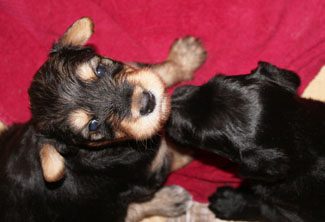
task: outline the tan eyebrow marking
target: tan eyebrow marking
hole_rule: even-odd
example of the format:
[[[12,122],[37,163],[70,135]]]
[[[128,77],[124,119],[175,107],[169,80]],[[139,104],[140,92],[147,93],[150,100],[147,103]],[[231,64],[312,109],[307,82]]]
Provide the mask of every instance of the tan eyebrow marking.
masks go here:
[[[81,80],[86,81],[93,81],[97,79],[98,78],[95,73],[95,71],[97,67],[100,62],[100,58],[96,56],[89,61],[81,64],[77,67],[76,72],[76,73]]]
[[[69,114],[68,120],[71,125],[71,128],[76,131],[78,131],[85,127],[89,122],[91,119],[91,115],[84,110],[82,109],[78,109],[73,111]]]
[[[87,81],[95,80],[97,78],[92,68],[89,63],[84,63],[79,66],[78,67],[76,71],[77,74],[82,80]]]

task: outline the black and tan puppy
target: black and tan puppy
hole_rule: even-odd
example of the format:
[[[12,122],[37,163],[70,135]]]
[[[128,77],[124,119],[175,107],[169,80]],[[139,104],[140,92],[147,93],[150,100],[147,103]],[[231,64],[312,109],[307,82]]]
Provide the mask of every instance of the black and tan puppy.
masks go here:
[[[170,107],[165,88],[179,81],[192,78],[193,73],[204,61],[205,53],[199,42],[191,37],[181,39],[175,42],[166,61],[160,64],[138,68],[98,55],[93,48],[84,45],[93,33],[93,23],[88,17],[75,22],[65,33],[53,47],[48,59],[35,75],[29,90],[32,118],[28,123],[10,127],[0,138],[0,222],[89,221],[137,221],[143,217],[152,215],[175,216],[184,212],[190,203],[190,196],[180,187],[166,187],[155,193],[162,185],[170,169],[171,159],[165,142],[158,133],[169,115]]]
[[[325,221],[325,104],[321,102],[300,98],[296,91],[300,84],[300,79],[296,74],[290,71],[278,68],[265,62],[260,62],[257,69],[246,75],[230,76],[218,75],[202,86],[186,86],[176,89],[172,97],[172,114],[167,129],[167,134],[175,141],[183,145],[193,147],[201,147],[238,163],[244,181],[242,186],[237,189],[226,187],[218,189],[210,199],[210,209],[220,218],[236,220],[251,220],[280,222],[284,221],[301,222],[299,221],[314,222]]]

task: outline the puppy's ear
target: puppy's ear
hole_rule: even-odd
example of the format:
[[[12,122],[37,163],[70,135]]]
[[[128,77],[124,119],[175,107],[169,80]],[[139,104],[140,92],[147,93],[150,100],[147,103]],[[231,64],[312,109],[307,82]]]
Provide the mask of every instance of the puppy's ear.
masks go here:
[[[269,63],[260,61],[258,64],[258,67],[255,73],[267,78],[268,79],[284,87],[290,91],[295,93],[301,82],[299,76],[295,73],[291,71],[285,69],[281,69]]]
[[[93,33],[93,27],[94,27],[93,23],[91,19],[87,17],[85,17],[78,20],[71,25],[66,31],[57,44],[62,47],[67,46],[83,46],[89,39]]]
[[[40,156],[41,163],[43,174],[45,181],[50,182],[56,182],[60,180],[64,177],[65,172],[65,168],[64,159],[61,155],[55,148],[52,144],[45,143],[42,146],[39,154]]]

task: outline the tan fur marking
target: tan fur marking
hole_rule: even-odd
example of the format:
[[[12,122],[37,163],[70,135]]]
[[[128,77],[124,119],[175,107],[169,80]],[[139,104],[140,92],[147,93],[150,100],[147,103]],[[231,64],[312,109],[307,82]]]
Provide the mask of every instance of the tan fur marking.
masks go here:
[[[169,143],[168,144],[168,150],[172,158],[171,165],[171,171],[175,171],[179,169],[184,167],[190,163],[193,159],[192,153],[181,150],[173,144]]]
[[[150,168],[151,172],[154,172],[158,170],[162,167],[164,162],[166,158],[171,158],[171,171],[174,171],[179,169],[185,166],[190,163],[193,159],[191,151],[181,149],[174,144],[170,142],[170,141],[163,137],[160,145],[159,150],[155,158],[151,164]]]
[[[59,43],[64,46],[70,46],[68,45],[77,46],[81,46],[85,44],[91,36],[93,33],[93,25],[94,27],[92,20],[89,18],[85,17],[78,20],[71,26],[68,29],[64,34],[60,40]]]
[[[152,163],[151,162],[150,171],[153,172],[154,172],[160,169],[163,165],[165,159],[168,158],[168,146],[166,141],[165,138],[162,138],[160,146],[158,152],[155,157]]]
[[[97,77],[94,72],[92,68],[89,63],[86,63],[82,64],[77,68],[76,73],[82,80],[87,81],[92,81],[97,79]]]
[[[6,125],[4,125],[1,121],[0,124],[0,134],[3,132],[7,129]]]
[[[77,131],[79,131],[87,125],[91,119],[90,115],[84,110],[80,109],[79,109],[70,113],[69,117],[69,121],[71,125],[71,128]]]
[[[145,120],[141,121],[142,120],[134,121],[130,121],[124,120],[121,122],[121,126],[128,134],[129,135],[136,140],[142,140],[148,138],[159,131],[161,127],[159,125],[161,124],[157,124],[158,119],[153,119],[153,124],[151,125],[149,120]]]
[[[162,92],[164,91],[166,87],[160,76],[157,75],[149,69],[143,69],[141,70],[133,70],[135,71],[129,73],[126,77],[127,81],[136,85],[138,85],[147,90],[155,90],[161,93]]]
[[[45,181],[50,182],[56,182],[63,178],[65,171],[64,159],[56,149],[52,145],[48,144],[44,144],[41,149],[39,154],[40,154],[41,163],[43,174]]]
[[[166,122],[169,117],[171,110],[171,98],[167,95],[163,97],[161,104],[162,104],[161,107],[161,113],[162,111],[161,120],[162,122]]]

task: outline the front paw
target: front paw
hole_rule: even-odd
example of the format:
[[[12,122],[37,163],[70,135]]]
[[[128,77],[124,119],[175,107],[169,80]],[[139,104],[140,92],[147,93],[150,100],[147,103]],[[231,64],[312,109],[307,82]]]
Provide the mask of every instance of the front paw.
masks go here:
[[[176,66],[178,70],[177,75],[179,75],[179,81],[185,80],[189,80],[193,78],[194,71],[200,67],[204,62],[206,58],[206,52],[201,42],[197,38],[190,36],[182,38],[175,41],[171,48],[168,58],[168,61],[173,62]]]
[[[216,216],[217,217],[222,219],[233,220],[245,219],[246,217],[244,210],[247,202],[244,198],[244,196],[239,193],[236,189],[229,187],[222,187],[217,190],[217,192],[212,195],[209,199],[210,205],[209,203],[209,208]]]
[[[174,217],[179,216],[183,214],[189,209],[191,208],[192,204],[192,198],[190,194],[183,188],[179,186],[166,186],[161,189],[161,190],[157,192],[155,198],[156,200],[154,204],[158,209],[158,210],[157,214],[162,216],[169,217]]]

